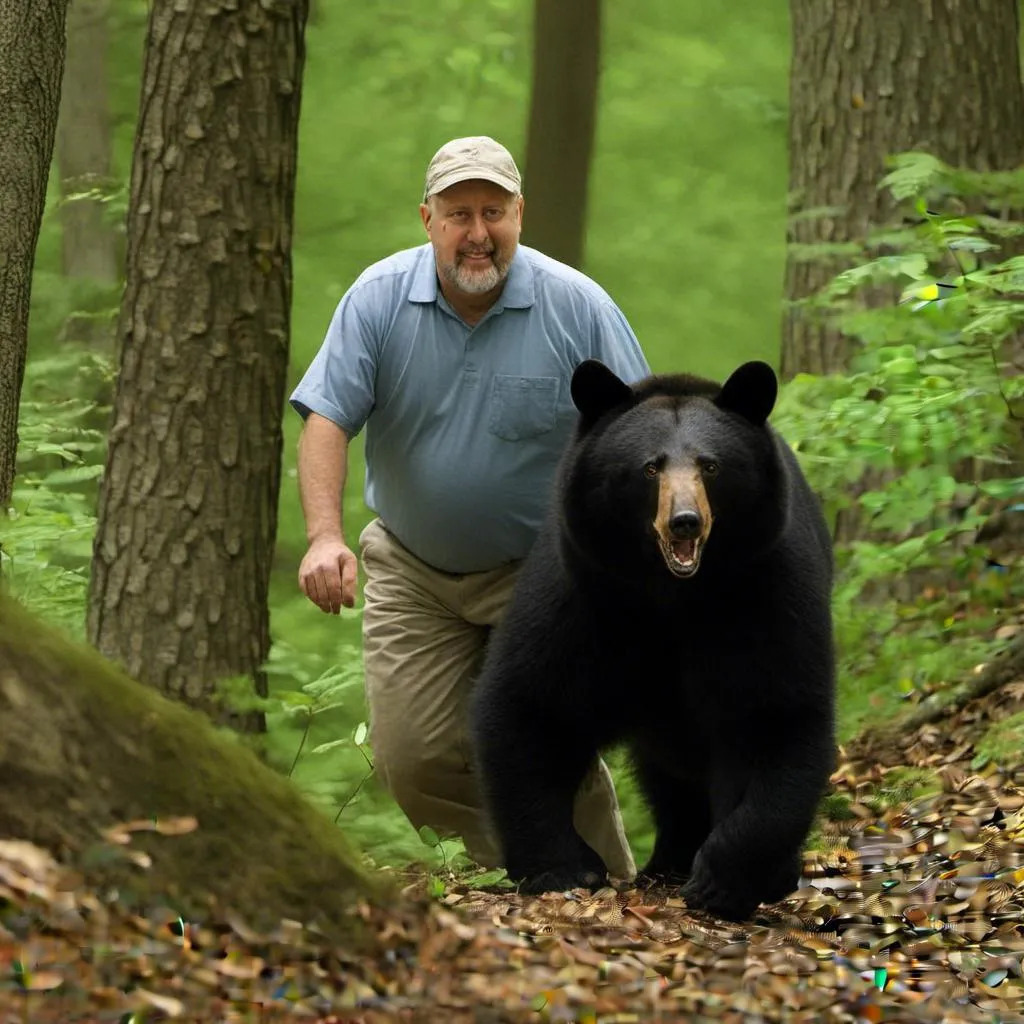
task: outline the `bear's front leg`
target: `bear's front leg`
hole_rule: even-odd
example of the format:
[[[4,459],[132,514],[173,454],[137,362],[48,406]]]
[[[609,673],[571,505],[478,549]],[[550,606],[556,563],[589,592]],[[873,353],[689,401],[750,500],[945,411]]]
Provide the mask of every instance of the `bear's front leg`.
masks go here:
[[[711,831],[712,823],[707,781],[684,768],[671,773],[664,768],[664,757],[658,759],[643,749],[644,744],[634,741],[632,753],[637,780],[654,818],[656,838],[651,856],[638,875],[637,884],[680,885],[689,878],[696,853]]]
[[[493,698],[475,720],[475,747],[485,806],[501,847],[509,879],[520,883],[520,892],[531,894],[574,888],[596,888],[606,883],[607,868],[600,856],[584,841],[572,824],[576,794],[597,751],[566,730],[558,729],[551,718],[545,721],[522,719],[510,702],[497,704]]]
[[[825,744],[807,743],[788,749],[784,760],[775,753],[733,764],[718,781],[719,792],[731,790],[742,794],[730,811],[722,816],[694,858],[691,877],[681,891],[689,906],[728,920],[741,921],[749,918],[760,903],[774,902],[785,897],[799,885],[801,849],[812,824],[830,769],[831,751]]]

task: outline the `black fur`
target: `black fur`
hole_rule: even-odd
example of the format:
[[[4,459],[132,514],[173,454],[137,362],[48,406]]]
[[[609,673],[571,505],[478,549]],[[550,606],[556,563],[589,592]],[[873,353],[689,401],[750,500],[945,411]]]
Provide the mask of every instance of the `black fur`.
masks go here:
[[[473,702],[472,727],[485,797],[512,877],[526,893],[598,884],[606,878],[606,866],[572,827],[573,796],[598,751],[621,741],[627,745],[658,830],[654,851],[641,875],[660,880],[684,880],[687,904],[736,921],[749,916],[759,903],[781,899],[798,884],[800,851],[834,762],[834,659],[830,598],[832,579],[831,539],[822,512],[791,450],[766,422],[777,395],[776,374],[764,363],[744,363],[723,385],[686,375],[654,376],[629,388],[600,363],[588,360],[577,368],[571,390],[581,420],[558,473],[551,512],[523,568],[506,616],[492,637]],[[680,579],[669,571],[654,534],[658,481],[643,471],[652,459],[663,466],[718,465],[704,483],[714,520],[696,575]]]

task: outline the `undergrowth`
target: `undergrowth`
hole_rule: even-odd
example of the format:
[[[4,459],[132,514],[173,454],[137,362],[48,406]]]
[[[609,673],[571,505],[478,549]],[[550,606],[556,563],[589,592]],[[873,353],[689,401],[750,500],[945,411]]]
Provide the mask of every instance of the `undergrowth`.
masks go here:
[[[831,522],[855,509],[862,524],[855,540],[836,545],[835,623],[840,657],[841,731],[846,737],[870,720],[891,715],[900,701],[944,688],[992,653],[992,629],[1016,608],[1022,597],[1013,554],[997,560],[976,534],[994,510],[1014,510],[1022,497],[1020,416],[1024,385],[1011,360],[1024,328],[1024,259],[1017,254],[1024,228],[1018,221],[983,211],[1024,207],[1024,174],[975,174],[954,169],[927,155],[911,153],[897,157],[882,184],[901,205],[902,223],[873,232],[864,242],[861,260],[804,303],[805,313],[830,318],[854,344],[849,372],[840,376],[798,376],[785,387],[773,422],[795,446],[814,489],[823,496]],[[872,309],[864,296],[884,286],[901,296],[899,302]]]

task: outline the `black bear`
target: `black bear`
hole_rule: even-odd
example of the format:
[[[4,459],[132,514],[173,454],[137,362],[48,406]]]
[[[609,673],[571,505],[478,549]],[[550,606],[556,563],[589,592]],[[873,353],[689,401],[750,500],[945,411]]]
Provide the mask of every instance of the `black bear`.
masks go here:
[[[800,853],[834,764],[834,648],[831,606],[833,547],[826,521],[790,447],[767,422],[779,390],[774,370],[764,362],[745,362],[722,384],[685,374],[652,376],[630,387],[598,360],[579,364],[570,383],[579,422],[556,476],[551,510],[522,569],[504,619],[491,638],[472,704],[472,730],[485,802],[505,857],[506,872],[528,893],[604,884],[607,868],[573,828],[573,797],[599,750],[624,741],[656,826],[656,842],[640,879],[682,883],[687,906],[733,920],[747,919],[759,903],[779,900],[799,885]]]

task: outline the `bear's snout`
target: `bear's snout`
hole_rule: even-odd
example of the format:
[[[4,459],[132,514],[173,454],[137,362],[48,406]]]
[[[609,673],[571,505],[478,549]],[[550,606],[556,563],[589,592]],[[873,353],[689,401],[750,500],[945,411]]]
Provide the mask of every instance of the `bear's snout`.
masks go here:
[[[701,515],[696,509],[689,508],[675,512],[669,522],[669,531],[674,540],[690,540],[695,539],[701,535],[703,528],[703,523]]]

